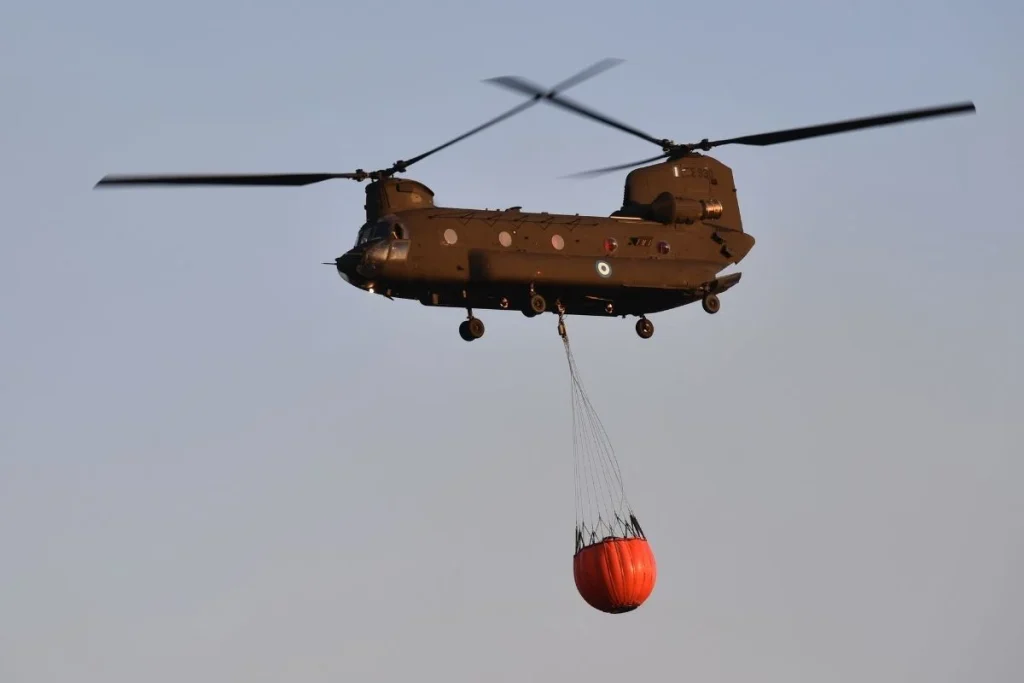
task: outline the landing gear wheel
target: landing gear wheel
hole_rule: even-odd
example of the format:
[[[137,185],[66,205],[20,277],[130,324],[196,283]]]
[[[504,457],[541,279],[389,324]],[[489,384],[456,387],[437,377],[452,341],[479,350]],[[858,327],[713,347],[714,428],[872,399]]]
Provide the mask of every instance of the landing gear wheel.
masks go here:
[[[714,294],[707,294],[702,301],[702,305],[705,311],[709,314],[713,314],[718,312],[721,304],[719,298]]]
[[[484,323],[478,318],[472,317],[460,323],[459,330],[460,335],[466,342],[478,339],[484,335],[485,329]]]
[[[546,309],[546,301],[542,295],[534,293],[530,299],[530,312],[535,315],[543,313]]]
[[[654,326],[652,322],[646,318],[642,318],[636,322],[636,331],[639,336],[644,339],[650,339],[654,332]]]
[[[484,335],[485,329],[484,323],[479,319],[474,317],[467,320],[469,334],[475,339],[481,338]]]

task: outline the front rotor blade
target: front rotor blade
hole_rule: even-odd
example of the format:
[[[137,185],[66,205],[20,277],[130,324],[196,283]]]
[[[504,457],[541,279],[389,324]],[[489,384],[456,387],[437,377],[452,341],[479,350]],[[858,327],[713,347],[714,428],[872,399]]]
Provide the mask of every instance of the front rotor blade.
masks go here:
[[[535,105],[537,100],[532,100],[524,103],[457,137],[452,139],[447,142],[408,160],[404,160],[395,164],[396,170],[403,171],[409,166],[428,157],[437,152],[486,129],[519,113]]]
[[[477,127],[441,145],[408,160],[399,161],[395,165],[396,170],[403,171],[409,166],[428,157],[429,156],[488,128],[517,114],[535,105],[545,94],[545,90],[541,89],[529,100]],[[605,58],[559,83],[550,92],[557,92],[568,89],[605,71],[622,62],[623,60],[611,58]]]
[[[547,93],[549,96],[553,96],[577,85],[624,62],[624,59],[614,58],[604,58],[574,75],[562,81],[551,88]]]
[[[654,162],[669,156],[668,152],[640,161],[623,164],[586,171],[565,176],[562,178],[576,178],[593,177],[616,171],[632,168]]]
[[[98,182],[95,187],[109,186],[153,185],[194,186],[303,186],[331,179],[345,178],[350,179],[363,179],[366,174],[356,173],[313,173],[291,174],[202,174],[180,175],[107,175]]]
[[[738,144],[764,146],[869,128],[896,124],[919,119],[975,112],[975,106],[971,101],[948,105],[910,110],[875,116],[852,119],[836,122],[714,141],[707,144],[698,144],[698,148],[713,147],[728,144]]]
[[[613,119],[560,95],[556,92],[547,92],[525,79],[515,76],[502,76],[488,79],[485,82],[501,86],[518,93],[529,95],[535,99],[544,99],[551,103],[578,114],[605,124],[659,146],[664,146],[666,141],[652,136],[644,132]]]

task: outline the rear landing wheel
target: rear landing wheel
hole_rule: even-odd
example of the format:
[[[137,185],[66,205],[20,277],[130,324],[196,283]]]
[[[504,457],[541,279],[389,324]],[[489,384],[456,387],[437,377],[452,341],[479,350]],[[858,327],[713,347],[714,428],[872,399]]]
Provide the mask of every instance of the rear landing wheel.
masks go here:
[[[652,322],[646,318],[642,318],[636,322],[636,331],[639,336],[644,339],[650,339],[654,332],[654,326]]]
[[[703,299],[702,304],[705,311],[709,314],[713,314],[719,311],[720,307],[720,301],[716,294],[708,294]]]

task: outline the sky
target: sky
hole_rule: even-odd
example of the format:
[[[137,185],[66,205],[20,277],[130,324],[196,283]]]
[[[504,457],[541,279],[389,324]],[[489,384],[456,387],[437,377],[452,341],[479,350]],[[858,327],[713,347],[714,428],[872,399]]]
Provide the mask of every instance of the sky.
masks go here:
[[[6,2],[0,10],[0,673],[2,683],[434,681],[687,680],[719,683],[1020,681],[1024,668],[1024,507],[1021,220],[1024,131],[1024,5],[1008,2],[718,3],[490,2],[287,3],[182,0],[177,2]],[[572,90],[574,98],[659,136],[695,141],[970,99],[978,113],[765,148],[722,147],[715,156],[734,169],[745,227],[758,241],[715,317],[694,306],[653,316],[654,338],[639,340],[632,319],[569,319],[574,354],[618,456],[628,495],[658,558],[658,585],[642,609],[615,617],[590,610],[575,591],[571,568],[574,509],[569,381],[554,317],[482,311],[486,337],[467,345],[456,332],[465,313],[361,293],[321,264],[348,250],[363,219],[363,186],[346,180],[301,188],[92,190],[104,173],[348,171],[411,157],[519,103],[518,96],[480,81],[509,73],[550,85],[606,56],[626,62]],[[442,205],[606,215],[620,206],[623,174],[571,181],[559,176],[657,154],[650,144],[550,106],[538,106],[413,167]]]

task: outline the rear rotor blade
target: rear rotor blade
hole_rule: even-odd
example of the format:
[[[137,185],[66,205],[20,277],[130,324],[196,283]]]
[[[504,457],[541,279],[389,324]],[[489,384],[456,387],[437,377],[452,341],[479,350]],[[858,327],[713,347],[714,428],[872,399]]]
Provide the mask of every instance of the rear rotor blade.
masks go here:
[[[765,146],[870,128],[897,124],[921,119],[976,112],[975,104],[969,101],[940,106],[908,110],[886,114],[744,136],[713,141],[704,140],[698,143],[680,145],[668,139],[659,139],[571,100],[554,91],[546,93],[539,87],[523,78],[512,76],[504,76],[486,80],[488,82],[536,99],[543,99],[564,109],[605,124],[649,142],[656,144],[669,153],[684,153],[696,149],[706,150],[728,144],[740,144],[756,146]],[[628,168],[657,160],[663,157],[656,157],[644,162],[618,165],[572,175],[567,177],[585,177]]]
[[[975,106],[971,101],[947,105],[909,110],[874,116],[851,119],[835,122],[726,139],[694,145],[702,149],[729,144],[739,144],[759,146],[765,146],[863,129],[890,125],[927,118],[976,112]]]
[[[363,179],[367,174],[360,172],[353,173],[311,173],[289,174],[201,174],[179,175],[162,174],[158,175],[107,175],[98,182],[95,187],[110,186],[154,185],[168,185],[179,186],[183,185],[202,186],[303,186],[331,179]]]
[[[599,61],[564,80],[549,91],[539,88],[536,94],[532,94],[531,99],[447,142],[408,160],[397,161],[393,170],[400,172],[404,171],[411,165],[426,158],[431,155],[505,120],[533,106],[547,93],[557,93],[579,84],[625,61],[613,58],[607,58]]]
[[[670,156],[670,153],[666,152],[659,155],[644,160],[586,171],[563,176],[561,178],[575,178],[594,177],[608,173],[631,168],[654,162]]]
[[[938,106],[908,110],[873,116],[850,119],[829,123],[712,141],[704,140],[698,143],[680,145],[667,140],[658,141],[647,135],[602,115],[582,108],[574,103],[567,103],[566,98],[549,97],[548,101],[571,110],[581,109],[583,114],[662,146],[668,153],[642,162],[618,165],[572,175],[567,177],[587,177],[624,169],[652,162],[679,152],[685,153],[693,149],[707,150],[727,144],[739,144],[757,146],[765,146],[871,128],[891,125],[929,118],[970,113],[977,111],[974,103],[969,101]],[[513,77],[503,83],[521,91],[524,85]]]

